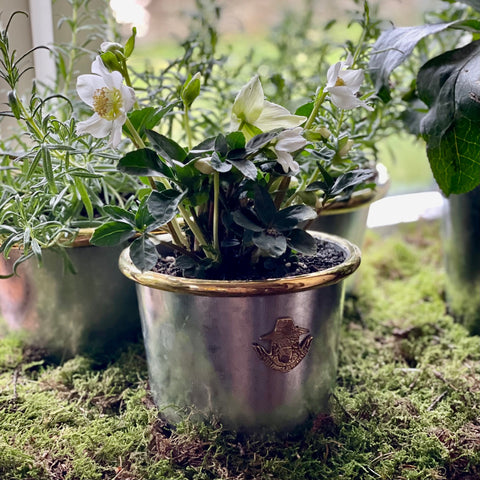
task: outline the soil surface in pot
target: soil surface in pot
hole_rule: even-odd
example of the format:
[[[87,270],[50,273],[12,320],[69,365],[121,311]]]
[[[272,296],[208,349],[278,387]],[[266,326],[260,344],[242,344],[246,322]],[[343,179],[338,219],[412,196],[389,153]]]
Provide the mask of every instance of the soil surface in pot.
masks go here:
[[[276,259],[270,258],[260,258],[256,264],[245,263],[244,259],[233,258],[230,262],[224,262],[220,268],[201,271],[206,275],[199,275],[199,270],[184,270],[178,266],[182,261],[177,262],[181,254],[174,250],[169,255],[160,257],[153,271],[159,273],[173,276],[195,278],[207,278],[213,280],[262,280],[289,277],[312,273],[337,266],[345,260],[347,255],[343,248],[332,242],[316,239],[317,247],[316,254],[309,256],[298,254],[285,255]]]

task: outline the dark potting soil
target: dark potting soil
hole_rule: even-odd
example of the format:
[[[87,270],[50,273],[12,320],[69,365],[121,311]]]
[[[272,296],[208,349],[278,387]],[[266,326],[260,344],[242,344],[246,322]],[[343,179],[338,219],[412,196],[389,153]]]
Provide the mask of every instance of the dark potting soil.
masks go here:
[[[310,256],[299,254],[281,257],[276,259],[264,258],[257,263],[252,265],[247,262],[236,259],[229,263],[223,264],[221,269],[211,269],[202,277],[214,280],[262,280],[289,277],[312,273],[336,266],[343,262],[347,256],[346,252],[337,244],[324,240],[316,239],[317,245],[317,254]],[[184,272],[176,263],[176,259],[181,255],[176,251],[172,251],[171,255],[160,257],[153,271],[158,273],[180,277],[201,278],[198,271],[192,272]]]

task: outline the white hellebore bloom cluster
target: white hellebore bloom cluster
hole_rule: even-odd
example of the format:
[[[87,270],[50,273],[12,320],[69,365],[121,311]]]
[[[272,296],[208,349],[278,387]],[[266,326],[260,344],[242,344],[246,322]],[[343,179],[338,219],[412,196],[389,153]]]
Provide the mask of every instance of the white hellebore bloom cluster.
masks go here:
[[[251,126],[255,127],[263,132],[266,132],[278,128],[291,128],[299,126],[306,121],[306,117],[291,114],[287,109],[281,106],[265,100],[263,89],[258,75],[256,75],[240,90],[235,99],[232,109],[231,126],[231,131],[236,130]]]
[[[296,128],[284,130],[278,135],[277,142],[274,147],[278,162],[282,167],[286,174],[290,170],[294,173],[299,172],[299,165],[293,158],[291,154],[303,148],[307,143],[306,139],[302,136],[303,129],[300,127],[296,127]]]
[[[77,80],[77,91],[81,99],[94,110],[94,114],[88,119],[77,124],[77,134],[89,133],[96,138],[103,138],[110,134],[110,143],[114,148],[120,143],[123,124],[127,121],[127,112],[135,105],[135,94],[133,88],[124,85],[122,75],[117,71],[109,72],[98,55],[91,66],[92,74],[80,75]]]
[[[338,62],[329,68],[327,74],[327,84],[323,92],[329,92],[332,103],[340,109],[349,110],[361,106],[369,110],[374,109],[355,95],[359,91],[364,79],[364,72],[360,69],[350,69],[354,60],[349,52],[346,60]]]

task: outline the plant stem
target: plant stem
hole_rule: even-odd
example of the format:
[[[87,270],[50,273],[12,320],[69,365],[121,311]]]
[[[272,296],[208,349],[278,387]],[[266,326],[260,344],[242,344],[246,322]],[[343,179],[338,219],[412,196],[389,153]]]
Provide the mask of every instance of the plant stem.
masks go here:
[[[317,115],[321,105],[326,97],[327,93],[322,90],[324,89],[319,89],[319,90],[316,95],[313,109],[308,118],[306,123],[305,124],[304,129],[307,130],[311,127]]]
[[[197,241],[204,251],[206,256],[211,259],[215,259],[215,255],[211,252],[204,248],[208,245],[200,228],[195,221],[192,220],[190,215],[186,208],[182,204],[178,207],[183,218],[191,230]]]
[[[278,210],[279,210],[285,197],[287,191],[291,181],[291,177],[285,176],[284,176],[280,184],[274,199],[274,203],[277,209]]]
[[[220,253],[219,242],[219,205],[220,183],[220,179],[219,172],[214,172],[213,178],[214,180],[214,202],[213,209],[214,207],[213,214],[213,244],[216,251]]]
[[[187,137],[188,149],[191,150],[193,146],[193,137],[190,125],[189,116],[188,111],[189,113],[189,109],[188,107],[184,102],[184,116],[183,114],[184,120],[184,126],[186,133]]]
[[[182,231],[178,223],[176,217],[166,224],[172,237],[173,241],[179,245],[182,245],[188,248],[188,240]],[[146,148],[145,144],[132,124],[128,116],[125,123],[132,137],[132,139],[137,148]],[[152,189],[153,190],[157,190],[154,177],[148,176],[148,180]],[[159,179],[167,189],[170,189],[171,187],[167,179],[159,176]]]

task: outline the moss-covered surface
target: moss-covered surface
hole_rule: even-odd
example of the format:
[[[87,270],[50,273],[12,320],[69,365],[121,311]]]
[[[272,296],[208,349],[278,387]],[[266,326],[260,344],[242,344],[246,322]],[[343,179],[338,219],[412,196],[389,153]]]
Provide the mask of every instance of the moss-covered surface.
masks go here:
[[[438,223],[421,225],[407,225],[387,236],[369,232],[361,269],[358,273],[356,295],[347,299],[340,351],[338,382],[331,398],[331,413],[318,416],[312,427],[302,434],[285,438],[247,436],[224,430],[218,425],[193,425],[187,419],[173,427],[162,422],[147,392],[146,367],[142,345],[135,345],[107,367],[95,366],[89,359],[77,357],[60,365],[49,363],[44,355],[12,336],[0,340],[0,479],[84,479],[134,480],[145,479],[276,479],[280,480],[329,479],[449,479],[480,479],[480,338],[471,336],[446,313]]]

